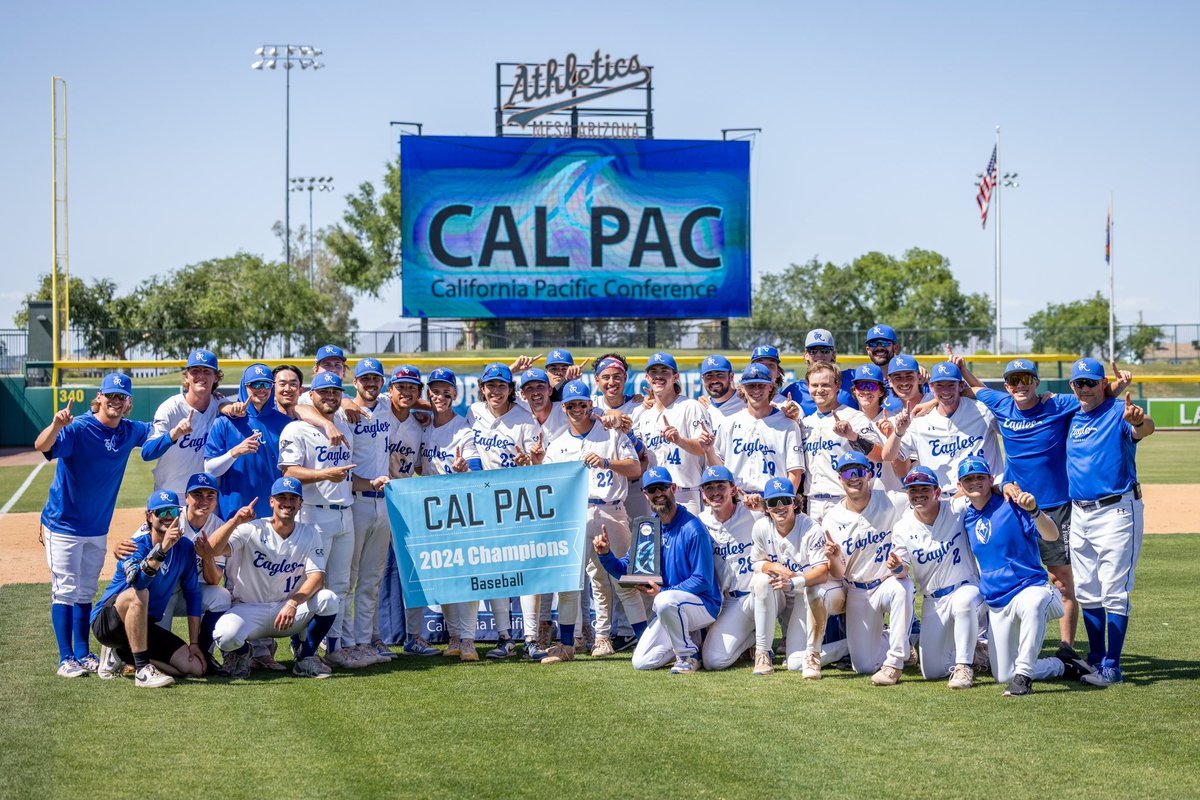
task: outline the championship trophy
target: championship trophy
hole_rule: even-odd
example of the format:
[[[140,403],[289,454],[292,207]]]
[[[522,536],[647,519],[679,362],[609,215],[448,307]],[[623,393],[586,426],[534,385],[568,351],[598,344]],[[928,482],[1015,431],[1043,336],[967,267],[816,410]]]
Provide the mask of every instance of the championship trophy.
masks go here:
[[[661,523],[657,517],[643,516],[634,519],[631,526],[632,540],[629,556],[628,571],[617,582],[622,586],[628,587],[637,586],[645,586],[653,583],[661,586],[663,582],[661,563]]]

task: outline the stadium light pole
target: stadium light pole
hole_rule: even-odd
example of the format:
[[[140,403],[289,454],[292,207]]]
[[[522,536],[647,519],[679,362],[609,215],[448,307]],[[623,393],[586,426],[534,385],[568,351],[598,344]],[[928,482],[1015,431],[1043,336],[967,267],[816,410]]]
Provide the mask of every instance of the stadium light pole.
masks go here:
[[[290,218],[290,73],[293,68],[318,70],[326,66],[315,59],[324,51],[310,45],[281,44],[283,45],[263,45],[254,52],[260,58],[251,64],[251,68],[257,70],[283,68],[285,73],[285,257],[289,267],[291,263]]]
[[[313,224],[313,191],[330,192],[334,189],[332,177],[298,177],[290,179],[290,192],[306,191],[308,195],[309,217],[310,261],[309,277],[311,287],[315,284],[315,254]]]

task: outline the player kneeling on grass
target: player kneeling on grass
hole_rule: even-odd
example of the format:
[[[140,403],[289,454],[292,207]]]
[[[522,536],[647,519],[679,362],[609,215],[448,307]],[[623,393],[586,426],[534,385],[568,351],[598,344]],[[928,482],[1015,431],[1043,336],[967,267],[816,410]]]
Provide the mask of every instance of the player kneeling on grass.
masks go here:
[[[715,577],[723,599],[721,611],[715,623],[707,632],[702,648],[702,664],[706,670],[722,670],[732,665],[754,641],[754,603],[750,583],[753,573],[750,555],[755,516],[742,502],[731,471],[723,465],[707,466],[702,476],[702,495],[706,508],[699,517],[708,531],[712,544]]]
[[[206,664],[198,639],[200,624],[201,598],[195,567],[195,553],[191,542],[181,534],[179,497],[172,491],[161,490],[153,493],[148,500],[146,515],[148,530],[134,538],[135,551],[119,562],[115,575],[91,615],[92,631],[103,646],[99,676],[105,679],[122,675],[125,661],[134,662],[136,686],[154,688],[171,685],[175,676],[203,676]],[[155,623],[161,618],[177,587],[181,587],[187,608],[190,644]]]
[[[801,671],[804,678],[817,679],[821,678],[821,660],[819,650],[810,649],[809,624],[810,614],[808,586],[820,586],[831,577],[841,578],[845,565],[836,544],[826,538],[821,528],[807,515],[796,513],[795,489],[789,481],[772,477],[762,492],[768,516],[754,524],[751,560],[755,572],[750,583],[754,606],[755,650],[754,676],[773,673],[773,655],[771,648],[776,622],[782,610],[788,670]]]
[[[948,677],[950,689],[969,689],[974,683],[973,662],[980,629],[979,611],[982,600],[978,587],[979,575],[962,527],[960,499],[952,506],[951,501],[942,499],[937,475],[929,467],[915,467],[905,476],[903,483],[910,507],[896,524],[893,534],[893,549],[888,563],[905,563],[924,594],[919,643],[921,673],[926,680]]]
[[[964,459],[957,469],[959,491],[970,501],[963,514],[963,525],[980,573],[980,591],[989,609],[989,653],[992,672],[997,682],[1008,683],[1004,696],[1030,695],[1033,681],[1062,676],[1101,686],[1106,683],[1083,661],[1060,649],[1056,657],[1038,658],[1048,619],[1056,619],[1063,614],[1061,595],[1050,582],[1041,562],[1036,539],[1054,540],[1060,535],[1057,526],[1038,506],[1035,497],[1014,484],[1008,484],[1009,500],[993,494],[991,469],[985,459],[975,456]]]
[[[340,606],[336,593],[324,588],[326,554],[320,534],[313,525],[296,522],[302,503],[301,481],[287,477],[275,480],[270,501],[273,517],[254,519],[254,500],[208,538],[212,551],[229,555],[227,571],[233,594],[233,605],[218,621],[213,634],[232,678],[249,676],[249,641],[259,638],[291,636],[294,660],[293,673],[300,677],[328,678],[332,671],[315,655],[318,645],[332,627]]]
[[[661,523],[662,543],[661,561],[663,583],[636,587],[646,596],[652,598],[656,618],[640,638],[631,660],[635,669],[656,669],[666,665],[674,654],[673,674],[688,674],[698,670],[698,641],[694,634],[714,622],[720,610],[721,600],[714,573],[711,539],[699,519],[675,500],[676,485],[666,467],[657,466],[647,469],[642,478],[643,493]],[[606,570],[619,580],[628,570],[630,557],[619,558],[610,552],[607,532],[602,525],[600,535],[593,539],[594,548]]]

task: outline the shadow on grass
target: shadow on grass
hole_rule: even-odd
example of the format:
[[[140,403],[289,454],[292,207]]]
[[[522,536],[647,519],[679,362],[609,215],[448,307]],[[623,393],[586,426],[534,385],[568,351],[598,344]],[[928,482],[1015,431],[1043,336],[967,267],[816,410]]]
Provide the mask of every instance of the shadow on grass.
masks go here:
[[[1200,662],[1161,658],[1140,654],[1125,653],[1121,660],[1124,682],[1136,685],[1148,685],[1164,681],[1183,681],[1200,679]]]

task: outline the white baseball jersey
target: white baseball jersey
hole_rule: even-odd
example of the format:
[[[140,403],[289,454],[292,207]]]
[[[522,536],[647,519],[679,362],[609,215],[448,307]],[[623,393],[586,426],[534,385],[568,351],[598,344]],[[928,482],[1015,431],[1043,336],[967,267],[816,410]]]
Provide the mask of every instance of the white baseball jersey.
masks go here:
[[[194,544],[200,534],[209,536],[225,523],[216,513],[210,514],[205,524],[199,529],[193,528],[188,521],[186,511],[180,515],[180,526],[181,534]],[[200,576],[202,585],[204,583],[203,576],[202,559],[197,553],[196,560],[197,572]],[[215,564],[219,567],[224,567],[227,558],[222,555],[214,558]],[[149,531],[148,527],[145,532]]]
[[[859,437],[878,444],[882,444],[882,437],[865,415],[844,405],[825,415],[818,411],[803,417],[800,422],[803,435],[807,491],[807,495],[841,497],[844,492],[833,461],[856,451],[847,440],[832,431],[838,419],[847,420]]]
[[[560,402],[551,403],[551,409],[545,421],[541,423],[537,423],[537,417],[531,412],[534,422],[542,436],[543,447],[569,429],[569,420]]]
[[[152,432],[149,439],[154,439],[163,434],[167,434],[192,411],[192,430],[170,446],[156,462],[152,470],[154,481],[154,491],[168,490],[176,492],[181,498],[184,494],[188,480],[192,474],[204,471],[204,451],[210,429],[219,414],[219,403],[214,397],[204,413],[191,407],[182,393],[170,397],[161,403],[155,413]]]
[[[486,403],[476,402],[469,410],[467,418],[474,432],[474,445],[484,469],[516,467],[517,447],[527,453],[537,441],[538,425],[529,412],[515,405],[499,418],[494,417]]]
[[[901,442],[900,458],[916,458],[918,464],[932,469],[938,477],[943,494],[949,496],[957,493],[957,470],[960,462],[968,456],[976,455],[985,458],[996,476],[1000,475],[1004,466],[997,426],[993,413],[980,402],[967,398],[961,398],[959,406],[952,416],[946,417],[936,408],[923,416],[914,418]]]
[[[871,463],[874,480],[873,488],[894,492],[903,492],[902,478],[896,474],[890,463],[872,460],[868,454],[868,459]],[[872,422],[874,428],[881,442],[887,439],[879,428],[879,423],[883,420],[885,411],[881,410]]]
[[[403,422],[394,417],[386,445],[389,464],[387,473],[392,479],[413,477],[420,462],[420,451],[425,431],[411,412]],[[453,451],[451,451],[451,461],[453,461]]]
[[[588,452],[610,460],[636,460],[637,456],[627,435],[617,430],[607,430],[598,422],[593,422],[590,431],[582,437],[574,434],[568,429],[545,445],[546,452],[544,463],[580,462]],[[609,503],[624,500],[628,494],[628,479],[611,469],[601,469],[588,468],[588,498]]]
[[[961,509],[953,508],[950,500],[941,500],[938,516],[931,527],[918,519],[913,509],[907,509],[895,526],[893,533],[893,551],[908,565],[911,574],[923,593],[930,594],[943,589],[955,587],[965,582],[978,584],[979,573],[968,543],[961,519]]]
[[[718,430],[715,445],[725,464],[732,472],[738,487],[747,492],[761,493],[767,481],[774,477],[787,478],[788,471],[804,469],[803,437],[799,425],[776,408],[767,417],[759,419],[746,409],[731,416]]]
[[[369,413],[357,422],[346,422],[352,433],[352,450],[357,474],[369,479],[389,474],[387,442],[396,423],[389,400],[381,397],[372,408],[363,409]]]
[[[724,522],[719,521],[711,507],[705,507],[699,517],[706,528],[712,541],[715,576],[723,595],[727,596],[736,593],[741,596],[749,592],[753,572],[751,556],[752,533],[755,523],[755,515],[738,502],[732,516]]]
[[[230,556],[227,569],[228,579],[234,602],[247,603],[278,603],[283,601],[302,584],[306,574],[325,571],[326,556],[319,533],[311,525],[296,523],[293,531],[285,540],[272,529],[270,518],[261,518],[237,526],[229,537]]]
[[[873,489],[868,505],[861,514],[850,511],[842,501],[827,511],[822,522],[824,528],[841,548],[847,559],[845,578],[849,581],[867,583],[885,578],[891,574],[885,564],[893,545],[892,535],[896,524],[908,507],[907,497]]]
[[[710,402],[708,409],[709,416],[713,424],[713,434],[719,436],[720,431],[729,419],[746,408],[745,402],[736,392],[722,403]]]
[[[821,527],[807,515],[797,513],[792,528],[786,536],[780,535],[772,518],[764,516],[755,523],[752,534],[753,542],[751,557],[754,567],[767,563],[779,563],[795,573],[802,574],[822,564],[827,564],[828,560],[824,553],[824,533]]]
[[[447,422],[439,426],[430,425],[421,431],[419,468],[423,477],[441,474],[453,474],[452,465],[461,449],[463,459],[479,458],[474,445],[474,431],[465,418],[456,414]]]
[[[663,437],[663,429],[667,423],[675,427],[682,438],[697,439],[702,433],[702,424],[711,431],[712,427],[708,414],[700,403],[689,398],[678,397],[662,412],[656,407],[638,409],[633,416],[633,430],[642,440],[651,466],[664,466],[669,470],[677,486],[681,488],[699,488],[706,463],[704,457],[691,454],[678,445],[672,443]]]
[[[280,435],[280,449],[278,466],[282,472],[287,466],[299,466],[312,469],[323,469],[354,464],[352,448],[346,445],[331,445],[323,430],[301,420],[287,423]],[[303,501],[305,505],[336,505],[349,506],[353,503],[352,481],[347,479],[340,482],[322,481],[303,483]],[[351,431],[339,420],[335,419],[335,423],[348,442],[352,439]]]

